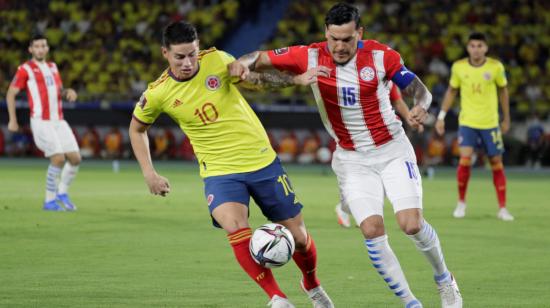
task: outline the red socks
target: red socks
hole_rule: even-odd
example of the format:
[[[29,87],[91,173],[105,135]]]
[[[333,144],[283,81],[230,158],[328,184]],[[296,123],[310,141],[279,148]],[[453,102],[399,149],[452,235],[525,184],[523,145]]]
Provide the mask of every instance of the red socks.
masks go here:
[[[460,157],[458,169],[457,167],[457,177],[459,196],[459,201],[464,202],[468,183],[470,177],[471,169],[471,161],[470,157]]]
[[[506,205],[506,177],[504,172],[503,165],[504,164],[500,163],[499,164],[492,166],[493,171],[493,181],[495,188],[499,205],[500,208],[504,208]]]
[[[227,235],[229,241],[233,249],[235,255],[240,265],[244,270],[266,293],[271,299],[275,294],[285,298],[287,297],[280,289],[271,271],[271,270],[262,267],[253,260],[249,251],[249,245],[252,234],[252,230],[249,228],[238,229],[237,231]]]
[[[310,290],[320,285],[320,283],[316,275],[316,270],[317,254],[315,244],[313,240],[308,233],[308,238],[305,252],[301,252],[297,251],[293,254],[293,259],[302,272],[303,274],[303,285],[306,290]]]

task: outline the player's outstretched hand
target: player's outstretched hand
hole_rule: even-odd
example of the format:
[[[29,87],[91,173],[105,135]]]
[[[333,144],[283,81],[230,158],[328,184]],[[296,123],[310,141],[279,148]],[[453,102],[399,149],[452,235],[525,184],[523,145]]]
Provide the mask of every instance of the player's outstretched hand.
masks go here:
[[[168,179],[155,173],[153,174],[145,177],[146,182],[149,188],[151,193],[155,195],[166,196],[170,191],[170,185]]]
[[[7,129],[8,127],[8,131],[13,132],[17,132],[19,130],[19,126],[17,122],[18,121],[9,121],[8,124]]]
[[[239,61],[233,61],[232,63],[228,64],[228,70],[231,77],[237,77],[241,80],[245,80],[249,74],[250,73],[250,69],[242,63]]]
[[[317,81],[317,77],[321,76],[322,77],[329,77],[330,75],[331,69],[327,67],[323,66],[317,66],[319,67],[312,68],[302,74],[294,76],[294,83],[297,85],[302,85],[306,86],[316,82]]]
[[[75,90],[68,88],[65,93],[65,98],[70,102],[75,102],[78,96]]]
[[[444,120],[438,119],[435,124],[435,129],[438,135],[442,136],[444,134],[445,130],[445,124]]]

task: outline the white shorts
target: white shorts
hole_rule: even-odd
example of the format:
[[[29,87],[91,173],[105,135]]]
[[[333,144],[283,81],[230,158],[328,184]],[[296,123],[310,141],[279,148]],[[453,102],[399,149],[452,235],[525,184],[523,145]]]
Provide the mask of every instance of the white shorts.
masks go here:
[[[65,120],[51,120],[31,119],[31,128],[35,144],[40,150],[44,152],[45,157],[49,157],[55,154],[61,154],[71,152],[79,152],[78,144],[74,135],[68,124]]]
[[[411,144],[405,135],[401,136],[380,147],[366,152],[350,151],[338,147],[334,153],[332,163],[332,168],[337,176],[342,202],[349,207],[351,213],[358,224],[368,217],[374,215],[383,216],[384,197],[387,196],[392,204],[395,213],[404,209],[417,208],[422,209],[422,189],[420,172],[416,164],[416,158]]]

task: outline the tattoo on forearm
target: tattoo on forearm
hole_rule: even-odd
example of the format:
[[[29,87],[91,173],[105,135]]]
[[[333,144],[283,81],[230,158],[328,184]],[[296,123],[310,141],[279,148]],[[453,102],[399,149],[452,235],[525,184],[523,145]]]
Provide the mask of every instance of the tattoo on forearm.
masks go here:
[[[242,56],[237,60],[239,61],[249,68],[250,70],[254,70],[256,62],[259,57],[260,53],[259,51],[254,51],[256,52],[249,53]]]
[[[293,76],[286,73],[281,72],[277,71],[270,71],[266,72],[251,72],[243,83],[244,87],[257,90],[263,89],[267,90],[278,89],[288,87],[294,85]]]
[[[430,107],[432,99],[432,95],[431,94],[426,87],[416,75],[412,82],[404,89],[402,91],[405,95],[413,98],[414,104],[420,106],[426,110]]]

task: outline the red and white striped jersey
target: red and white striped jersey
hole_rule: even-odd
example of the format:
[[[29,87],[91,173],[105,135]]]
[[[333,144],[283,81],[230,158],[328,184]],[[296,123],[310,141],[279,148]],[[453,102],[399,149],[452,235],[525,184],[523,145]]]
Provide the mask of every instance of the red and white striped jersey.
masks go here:
[[[52,62],[40,63],[30,60],[19,66],[11,85],[21,90],[26,89],[31,118],[47,120],[59,120],[63,119],[61,94],[62,86],[62,82],[56,64]]]
[[[326,42],[312,44],[308,46],[295,46],[273,50],[268,52],[273,66],[277,69],[300,74],[312,68],[322,65],[331,69],[330,77],[319,77],[317,82],[311,85],[323,123],[328,131],[341,147],[348,150],[358,150],[363,151],[375,148],[385,144],[399,135],[404,133],[401,122],[394,112],[390,100],[391,79],[403,66],[400,55],[394,50],[389,47],[374,40],[366,40],[358,42],[358,49],[356,54],[346,65],[336,65],[329,52]]]

